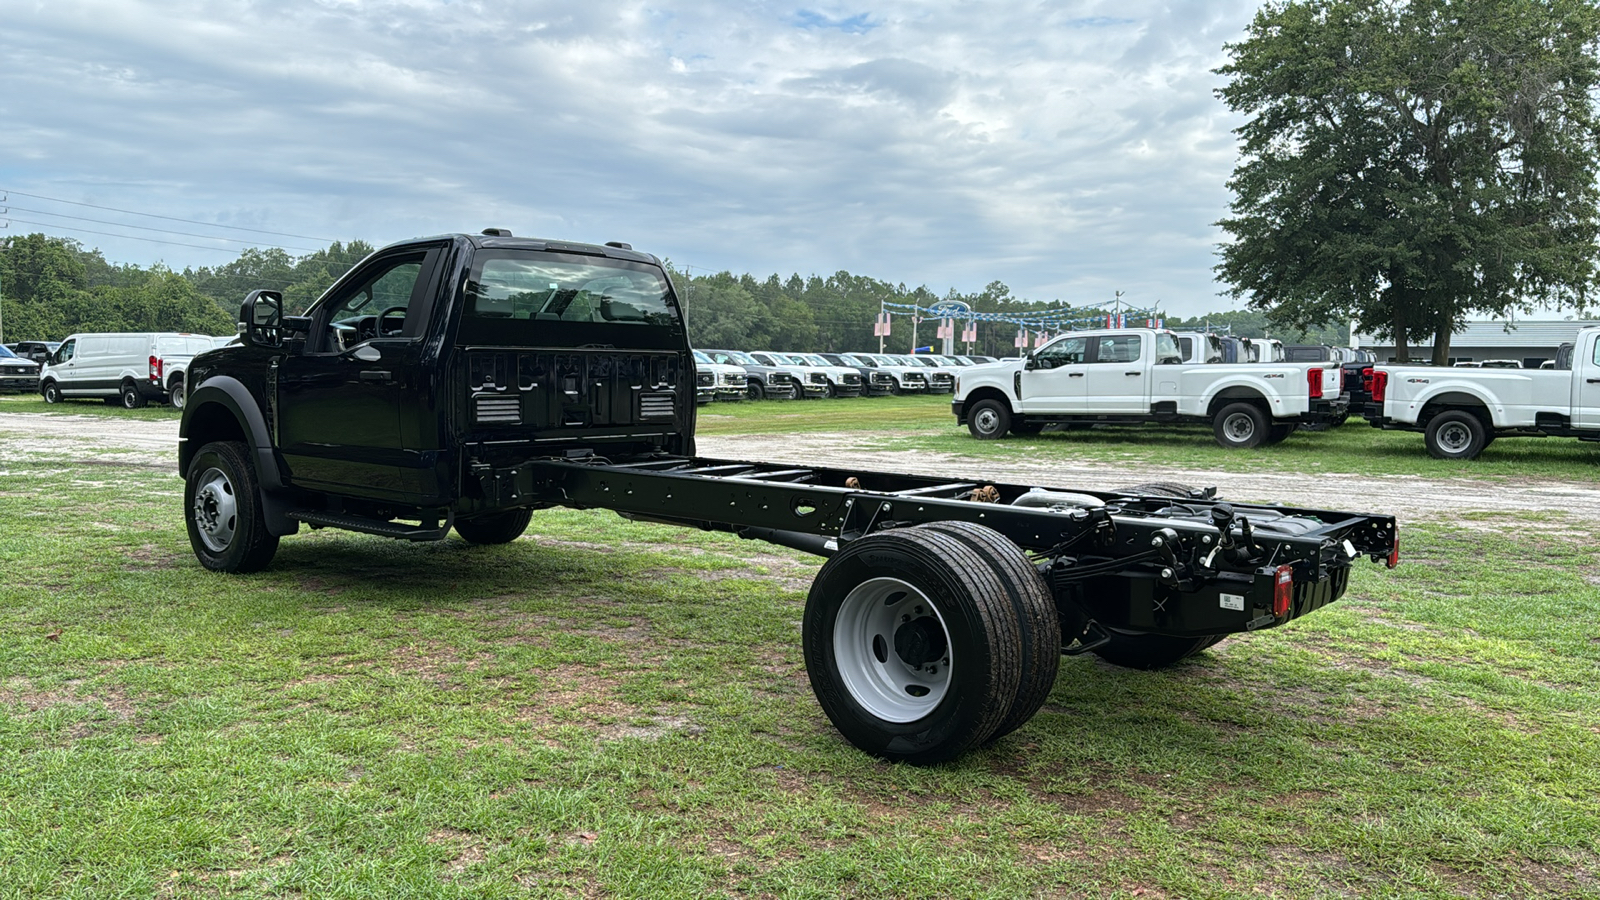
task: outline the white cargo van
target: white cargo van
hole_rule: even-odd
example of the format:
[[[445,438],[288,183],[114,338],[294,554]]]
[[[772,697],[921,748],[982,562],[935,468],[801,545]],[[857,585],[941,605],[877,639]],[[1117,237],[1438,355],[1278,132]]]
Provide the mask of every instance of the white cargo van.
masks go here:
[[[214,338],[204,335],[181,333],[89,333],[70,335],[52,355],[40,375],[39,390],[47,402],[56,403],[68,398],[101,398],[109,402],[118,401],[128,409],[143,407],[151,400],[164,403],[183,394],[182,378],[189,359],[213,348]]]

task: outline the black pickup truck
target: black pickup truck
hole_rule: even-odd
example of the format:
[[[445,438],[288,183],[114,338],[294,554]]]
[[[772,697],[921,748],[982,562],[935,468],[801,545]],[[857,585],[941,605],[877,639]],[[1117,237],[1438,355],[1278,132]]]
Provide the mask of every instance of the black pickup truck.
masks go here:
[[[1225,503],[1204,492],[1170,485],[1050,487],[696,457],[694,367],[677,295],[659,259],[621,244],[595,245],[519,238],[494,230],[406,241],[379,250],[344,276],[302,316],[284,316],[281,294],[255,290],[242,303],[243,341],[194,359],[179,449],[188,535],[202,565],[224,573],[259,570],[300,526],[337,528],[416,541],[445,539],[451,530],[474,544],[503,544],[520,537],[539,508],[609,508],[629,518],[731,532],[824,556],[801,622],[804,657],[819,705],[845,736],[868,753],[921,764],[947,759],[1022,727],[1047,700],[1062,655],[1092,652],[1115,664],[1145,668],[1170,665],[1232,634],[1281,625],[1340,598],[1359,557],[1396,564],[1396,523],[1388,516]]]

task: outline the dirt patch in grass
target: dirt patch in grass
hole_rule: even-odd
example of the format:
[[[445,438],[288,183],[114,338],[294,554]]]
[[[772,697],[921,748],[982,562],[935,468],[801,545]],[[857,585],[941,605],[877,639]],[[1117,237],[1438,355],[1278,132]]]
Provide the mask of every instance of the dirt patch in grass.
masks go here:
[[[162,549],[150,544],[145,544],[125,554],[128,562],[122,567],[127,571],[176,569],[183,565],[184,556]]]

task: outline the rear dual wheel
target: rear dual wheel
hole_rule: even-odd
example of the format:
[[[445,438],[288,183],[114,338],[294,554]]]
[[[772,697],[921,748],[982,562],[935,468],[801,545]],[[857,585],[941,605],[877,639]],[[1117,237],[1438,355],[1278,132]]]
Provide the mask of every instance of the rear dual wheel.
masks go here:
[[[1429,422],[1425,430],[1425,446],[1432,457],[1439,459],[1456,459],[1469,460],[1474,458],[1490,443],[1490,434],[1482,420],[1474,413],[1462,410],[1450,410],[1434,416]]]
[[[887,759],[922,764],[942,762],[1022,726],[1045,701],[1059,664],[1060,632],[1049,593],[1018,547],[993,530],[973,525],[944,523],[878,533],[855,541],[824,565],[810,591],[803,623],[803,645],[808,674],[822,710],[849,741],[862,750]]]
[[[484,545],[495,545],[508,543],[520,537],[531,522],[532,509],[522,508],[493,514],[481,515],[465,520],[456,521],[453,526],[459,535],[469,543]]]

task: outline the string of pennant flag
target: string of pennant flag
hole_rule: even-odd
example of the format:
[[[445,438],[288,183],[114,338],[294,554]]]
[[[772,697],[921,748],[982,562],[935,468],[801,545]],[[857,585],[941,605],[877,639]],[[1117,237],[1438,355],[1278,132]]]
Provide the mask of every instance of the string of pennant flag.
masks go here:
[[[1085,328],[1105,328],[1116,329],[1133,327],[1164,328],[1164,320],[1154,308],[1107,313],[1080,308],[1064,308],[1020,314],[989,313],[905,304],[883,303],[884,310],[876,317],[873,334],[876,338],[891,336],[893,316],[911,316],[916,324],[926,319],[937,320],[936,338],[949,338],[971,343],[977,340],[976,324],[980,322],[1003,323],[1019,326],[1014,345],[1021,348],[1042,346],[1060,333]],[[957,321],[966,322],[957,339],[956,334]]]

